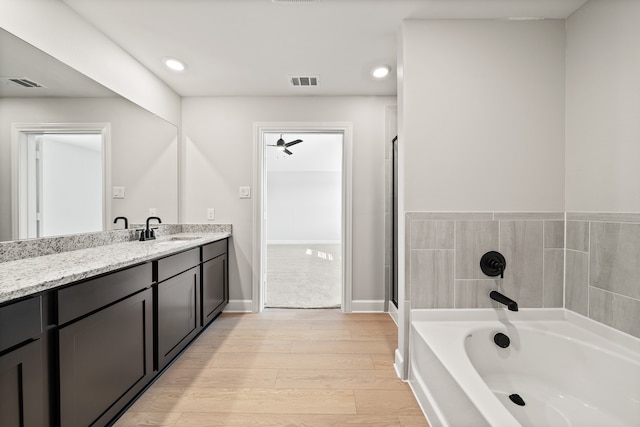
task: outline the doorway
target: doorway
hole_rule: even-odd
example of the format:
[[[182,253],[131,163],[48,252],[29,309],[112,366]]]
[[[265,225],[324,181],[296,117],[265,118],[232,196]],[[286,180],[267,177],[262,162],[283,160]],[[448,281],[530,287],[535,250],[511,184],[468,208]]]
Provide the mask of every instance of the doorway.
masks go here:
[[[256,124],[255,155],[254,231],[253,280],[254,311],[259,312],[266,307],[339,307],[345,312],[350,312],[352,295],[351,214],[351,123],[263,123]],[[311,291],[320,291],[315,296]]]
[[[341,306],[342,286],[342,165],[343,133],[322,132],[290,133],[269,133],[264,134],[266,161],[265,185],[266,227],[266,253],[265,308],[335,308]]]
[[[52,125],[14,125],[13,168],[13,195],[14,199],[13,230],[15,239],[37,238],[99,231],[103,231],[108,211],[105,188],[108,175],[106,168],[107,142],[107,127],[98,125],[88,129],[85,125],[67,125],[63,127]]]

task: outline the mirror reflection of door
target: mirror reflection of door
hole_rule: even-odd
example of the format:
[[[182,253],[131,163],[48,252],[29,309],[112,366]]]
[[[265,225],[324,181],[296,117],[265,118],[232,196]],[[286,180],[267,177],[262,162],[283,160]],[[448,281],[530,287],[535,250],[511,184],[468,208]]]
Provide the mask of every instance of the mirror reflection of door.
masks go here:
[[[101,133],[62,133],[30,132],[24,134],[20,141],[19,175],[19,239],[34,238],[99,231],[103,230],[103,162],[102,137]]]

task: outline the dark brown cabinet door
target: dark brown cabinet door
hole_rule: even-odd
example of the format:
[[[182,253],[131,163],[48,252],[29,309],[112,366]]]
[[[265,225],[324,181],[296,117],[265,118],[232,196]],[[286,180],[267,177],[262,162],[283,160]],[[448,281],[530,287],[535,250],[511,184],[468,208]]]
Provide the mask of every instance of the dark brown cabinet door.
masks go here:
[[[82,427],[107,424],[153,377],[153,330],[152,289],[147,289],[66,326],[59,330],[60,408],[61,425]]]
[[[43,417],[43,408],[44,402],[42,372],[42,351],[41,340],[37,340],[20,347],[0,357],[0,424],[4,427],[39,427],[45,425]]]
[[[199,265],[158,284],[157,289],[157,303],[158,368],[162,369],[184,348],[199,331],[200,283],[200,270]]]
[[[226,254],[205,262],[202,264],[202,322],[203,326],[207,324],[220,313],[228,301],[227,258]]]

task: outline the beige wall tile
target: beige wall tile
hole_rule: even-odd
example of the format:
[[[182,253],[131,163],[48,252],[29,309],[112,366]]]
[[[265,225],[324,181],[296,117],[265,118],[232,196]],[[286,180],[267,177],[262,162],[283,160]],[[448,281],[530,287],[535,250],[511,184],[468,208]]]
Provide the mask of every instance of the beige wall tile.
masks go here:
[[[582,221],[567,221],[567,249],[570,249],[578,251],[587,252],[589,251],[589,223]]]
[[[590,276],[589,281],[590,285],[640,300],[640,224],[600,223],[594,221],[591,225],[590,242]]]
[[[500,250],[504,256],[507,264],[504,275],[504,279],[500,284],[501,288],[507,296],[516,301],[520,307],[543,307],[543,221],[520,221],[500,221]]]
[[[549,248],[564,249],[564,233],[565,221],[544,221],[544,247]]]
[[[499,249],[498,221],[456,221],[455,252],[455,279],[487,279],[480,269],[479,262],[483,254],[489,251]]]
[[[566,250],[566,278],[565,301],[565,308],[576,312],[586,316],[588,315],[588,269],[589,264],[588,253]]]
[[[491,290],[498,290],[498,285],[499,279],[481,280],[455,280],[455,308],[492,308],[494,305],[488,295]]]
[[[544,249],[544,280],[543,303],[543,307],[550,308],[560,308],[564,306],[563,302],[564,298],[564,249]]]
[[[564,220],[564,212],[496,212],[492,215],[494,220]]]
[[[454,253],[450,250],[413,250],[410,255],[411,257],[411,273],[410,277],[411,287],[411,308],[453,308],[453,281]]]
[[[627,297],[598,289],[590,286],[589,309],[589,313],[591,318],[634,336],[640,338],[640,300]]]
[[[413,220],[411,225],[411,240],[410,245],[412,249],[454,249],[454,221],[433,221]]]

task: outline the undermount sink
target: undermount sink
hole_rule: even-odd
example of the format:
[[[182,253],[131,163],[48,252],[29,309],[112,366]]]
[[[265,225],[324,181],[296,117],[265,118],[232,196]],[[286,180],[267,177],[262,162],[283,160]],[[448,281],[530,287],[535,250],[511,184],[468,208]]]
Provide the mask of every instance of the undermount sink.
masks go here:
[[[162,245],[167,245],[176,244],[187,241],[196,240],[202,238],[199,236],[173,236],[158,241],[157,244]]]
[[[200,236],[171,236],[173,237],[169,237],[165,240],[172,241],[187,241],[199,239],[202,237]]]

